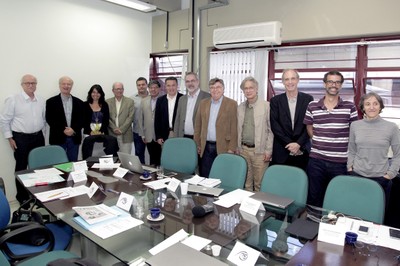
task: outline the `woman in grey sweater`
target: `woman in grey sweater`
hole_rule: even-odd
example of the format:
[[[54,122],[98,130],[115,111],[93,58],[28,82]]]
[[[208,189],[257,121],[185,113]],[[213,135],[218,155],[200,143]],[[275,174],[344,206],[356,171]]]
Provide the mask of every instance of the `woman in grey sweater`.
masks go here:
[[[350,174],[371,179],[379,183],[385,191],[386,205],[387,205],[391,189],[392,179],[398,174],[400,165],[400,136],[399,127],[394,123],[383,119],[379,116],[384,106],[382,98],[376,92],[371,92],[362,96],[359,106],[364,115],[364,119],[351,123],[348,151],[348,155],[347,168]],[[389,147],[392,147],[393,155],[390,164],[388,156]]]

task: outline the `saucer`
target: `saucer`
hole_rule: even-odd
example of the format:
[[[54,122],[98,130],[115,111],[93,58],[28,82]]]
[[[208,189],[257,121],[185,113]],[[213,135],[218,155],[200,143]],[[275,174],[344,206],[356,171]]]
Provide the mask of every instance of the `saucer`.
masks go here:
[[[163,219],[166,217],[161,213],[158,218],[155,218],[155,219],[151,217],[151,214],[149,214],[148,213],[147,218],[149,221],[153,221],[154,222],[163,220]]]
[[[142,180],[151,180],[152,178],[152,176],[150,176],[147,178],[145,178],[145,177],[141,175],[139,178]]]

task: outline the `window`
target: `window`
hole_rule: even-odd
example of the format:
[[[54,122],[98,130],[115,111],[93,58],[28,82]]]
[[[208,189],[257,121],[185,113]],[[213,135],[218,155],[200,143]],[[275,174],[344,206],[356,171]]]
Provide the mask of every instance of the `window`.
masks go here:
[[[259,94],[264,100],[266,97],[267,71],[268,61],[268,52],[265,48],[260,50],[238,50],[232,51],[212,52],[210,55],[210,79],[217,77],[223,79],[225,84],[225,88],[224,95],[237,101],[238,104],[244,101],[245,98],[240,88],[240,85],[243,79],[249,76],[253,76],[259,83]]]
[[[184,76],[186,72],[187,66],[187,53],[175,53],[173,54],[159,54],[150,56],[150,80],[159,80],[162,86],[161,90],[165,93],[164,83],[166,78],[170,76],[176,77],[178,80],[179,92],[185,92],[185,84],[181,81]]]

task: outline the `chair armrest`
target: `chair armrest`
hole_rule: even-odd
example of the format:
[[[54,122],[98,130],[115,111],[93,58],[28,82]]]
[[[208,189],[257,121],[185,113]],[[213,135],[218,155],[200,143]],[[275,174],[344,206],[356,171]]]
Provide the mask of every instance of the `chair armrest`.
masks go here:
[[[0,238],[0,248],[10,259],[14,261],[23,259],[29,257],[34,256],[53,250],[55,244],[55,240],[52,232],[45,226],[35,222],[21,222],[8,225],[1,233],[2,235]],[[38,252],[23,254],[15,254],[10,248],[9,244],[11,244],[16,237],[22,237],[20,236],[28,237],[30,233],[31,234],[38,234],[44,238],[44,242],[40,246],[47,244],[48,245]],[[23,246],[30,247],[35,245],[23,244],[17,244]]]

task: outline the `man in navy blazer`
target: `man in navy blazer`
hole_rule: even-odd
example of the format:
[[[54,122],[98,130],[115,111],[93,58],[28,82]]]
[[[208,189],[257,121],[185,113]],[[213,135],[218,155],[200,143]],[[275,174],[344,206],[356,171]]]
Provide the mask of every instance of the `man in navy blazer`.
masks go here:
[[[173,130],[179,99],[183,94],[177,92],[178,86],[178,80],[174,77],[169,77],[165,79],[165,83],[167,94],[160,97],[157,100],[155,111],[154,122],[154,128],[157,142],[161,145],[171,136],[173,136]]]
[[[70,77],[64,76],[59,79],[60,94],[57,95],[51,98],[46,101],[46,120],[50,127],[49,142],[52,145],[59,145],[65,149],[68,157],[69,161],[77,161],[78,157],[80,143],[82,138],[83,118],[83,102],[79,99],[71,95],[71,91],[73,86],[73,81]]]
[[[287,69],[283,71],[282,80],[285,87],[285,93],[275,96],[270,100],[271,116],[270,118],[271,128],[274,135],[272,159],[272,164],[284,164],[298,167],[306,170],[310,145],[309,137],[307,133],[306,127],[303,123],[304,116],[308,105],[313,99],[311,95],[304,93],[298,91],[299,75],[297,71],[293,69]]]

